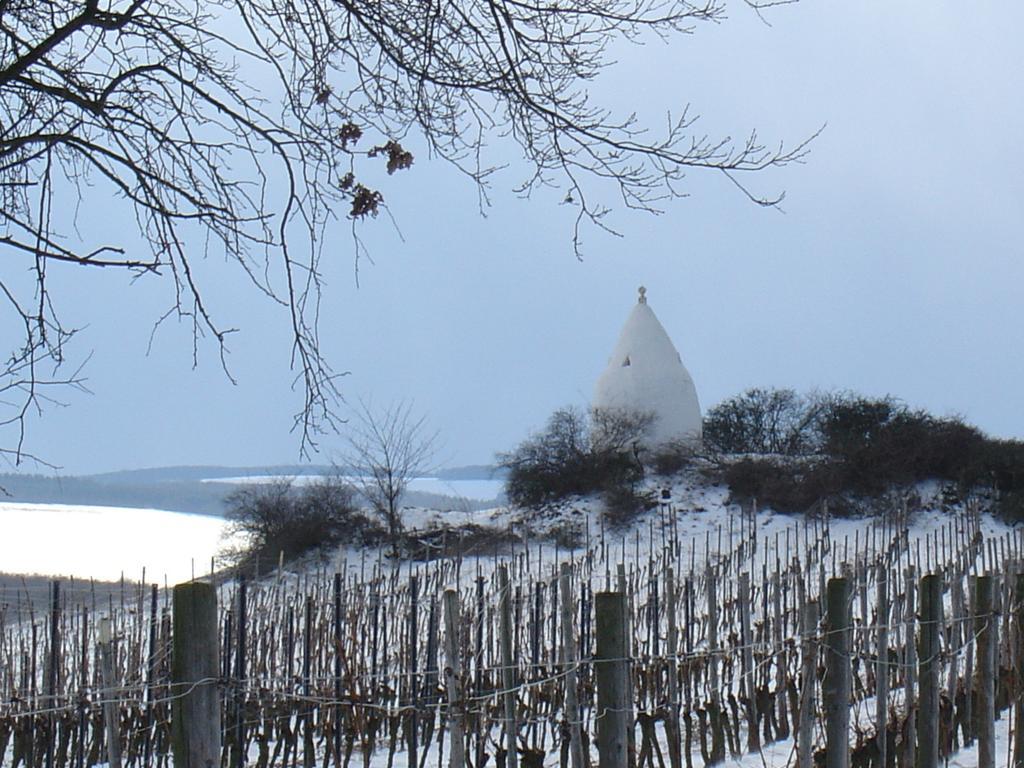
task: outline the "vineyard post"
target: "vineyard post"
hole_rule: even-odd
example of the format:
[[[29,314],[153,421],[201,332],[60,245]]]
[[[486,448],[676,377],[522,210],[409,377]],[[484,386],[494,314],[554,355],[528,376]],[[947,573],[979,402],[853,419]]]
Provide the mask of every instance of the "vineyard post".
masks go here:
[[[49,723],[45,756],[45,762],[46,768],[53,768],[54,756],[54,739],[56,728],[57,691],[59,674],[60,655],[60,584],[59,580],[53,580],[51,589],[52,603],[50,618],[50,642],[46,681],[47,706],[51,710],[48,716]]]
[[[407,701],[408,710],[406,735],[407,741],[408,768],[418,768],[418,733],[419,705],[419,693],[417,681],[418,665],[417,645],[418,637],[418,577],[412,573],[409,577],[409,589],[410,601],[408,622],[407,643],[408,676]]]
[[[513,666],[512,641],[512,617],[511,590],[507,565],[501,564],[498,569],[500,612],[500,631],[501,673],[504,704],[506,748],[505,768],[517,768],[516,738],[518,729],[516,723],[516,707],[515,670]]]
[[[801,661],[800,697],[797,742],[798,756],[798,768],[812,768],[813,759],[814,715],[815,710],[814,701],[818,648],[815,634],[818,621],[818,605],[816,601],[809,601],[801,604],[800,617]]]
[[[171,734],[174,768],[206,768],[219,765],[221,757],[221,708],[217,685],[219,652],[218,645],[216,588],[211,584],[192,582],[176,585],[173,593],[172,700]],[[111,759],[111,768],[119,768],[120,762]]]
[[[725,754],[725,737],[722,719],[721,694],[719,684],[718,611],[717,576],[714,566],[709,566],[707,572],[706,588],[707,594],[707,613],[708,619],[707,634],[709,670],[710,704],[709,708],[712,732],[712,744],[710,758],[710,764],[723,762]]]
[[[950,660],[947,675],[946,694],[950,702],[956,701],[960,667],[959,661],[965,649],[963,626],[965,614],[963,590],[963,574],[955,564],[951,569],[953,575],[950,583],[951,601],[951,611],[949,623],[949,642],[948,653]],[[952,562],[954,558],[950,557],[947,562]]]
[[[311,673],[313,636],[313,619],[315,607],[313,594],[306,594],[305,606],[302,671],[303,693],[304,700],[302,706],[303,752],[303,768],[313,768],[316,764],[314,729],[315,728],[312,697]]]
[[[888,632],[889,610],[889,597],[888,590],[889,568],[883,563],[878,563],[876,574],[877,604],[876,608],[877,638],[876,661],[876,734],[880,766],[887,765],[887,726],[889,679],[889,642]]]
[[[628,768],[635,768],[636,764],[635,726],[636,720],[633,704],[634,700],[631,663],[626,660],[624,674],[623,706],[627,711],[625,715],[628,723],[627,730],[627,748]],[[631,593],[627,586],[625,563],[619,562],[617,568],[617,591],[624,595],[625,605],[623,612],[623,637],[624,647],[621,656],[625,659],[632,659],[632,644],[633,627],[631,621]]]
[[[89,607],[82,605],[80,672],[81,676],[80,687],[83,692],[89,686]],[[84,768],[85,762],[85,748],[87,729],[87,715],[85,706],[80,706],[78,717],[78,749],[76,763],[76,768]]]
[[[445,684],[448,694],[450,733],[450,743],[449,764],[450,768],[465,768],[466,764],[464,729],[464,718],[465,706],[462,679],[462,667],[460,662],[458,633],[461,626],[459,596],[455,589],[447,589],[444,594],[445,651],[446,655],[445,676]]]
[[[665,593],[668,622],[667,648],[668,668],[668,690],[669,710],[666,721],[670,762],[671,768],[680,768],[680,713],[678,683],[678,638],[677,615],[677,590],[674,569],[670,566],[666,571],[666,580]]]
[[[1024,663],[1024,573],[1016,573],[1013,609],[1013,668],[1018,671],[1014,693],[1014,735],[1012,768],[1024,768],[1024,700],[1022,696],[1024,692],[1024,684],[1019,675],[1019,671]]]
[[[111,642],[112,642],[110,622],[109,617],[102,617],[99,624],[100,669],[103,691],[102,695],[104,719],[106,727],[108,762],[111,768],[121,768],[121,758],[117,711],[117,706],[114,700],[114,680]]]
[[[848,578],[831,578],[827,584],[827,603],[825,629],[825,674],[822,691],[825,715],[826,751],[826,768],[849,768],[850,749],[849,744],[849,726],[851,683],[850,640],[850,610],[851,588]]]
[[[783,624],[784,618],[781,570],[778,557],[776,557],[776,571],[771,580],[773,605],[772,640],[776,655],[775,672],[775,681],[776,693],[774,705],[777,715],[777,719],[779,730],[775,738],[782,739],[788,738],[790,731],[789,721],[790,715],[787,710],[786,695],[786,672],[788,665],[788,651],[783,642],[784,628]]]
[[[753,649],[752,644],[750,594],[751,596],[750,573],[745,571],[739,574],[739,598],[740,608],[742,660],[741,694],[746,697],[745,707],[748,721],[747,748],[749,752],[755,752],[761,747],[757,725],[756,693],[756,682],[754,678]]]
[[[599,768],[625,768],[628,764],[628,724],[626,701],[626,678],[628,671],[625,657],[626,647],[624,630],[626,606],[625,594],[621,592],[603,592],[595,594],[596,637],[597,645],[595,659],[598,705],[597,712],[599,759]]]
[[[476,579],[476,630],[475,667],[475,681],[474,690],[479,696],[483,688],[484,645],[485,640],[484,627],[485,605],[484,596],[485,578],[478,575]],[[474,725],[474,729],[476,733],[476,758],[475,765],[483,765],[487,735],[484,729],[487,718],[486,707],[481,707]]]
[[[967,747],[973,744],[977,734],[974,713],[974,682],[976,678],[976,665],[975,658],[977,617],[978,613],[976,598],[975,578],[969,575],[969,571],[973,567],[965,556],[964,570],[968,577],[967,603],[966,614],[971,619],[965,620],[964,635],[965,639],[964,646],[966,650],[964,679],[965,683],[964,710],[963,720],[966,724],[963,747]]]
[[[908,766],[916,765],[916,745],[917,741],[916,724],[916,714],[917,660],[915,642],[915,629],[916,615],[915,600],[916,568],[911,564],[906,570],[905,591],[904,654],[905,682],[906,732],[904,744],[904,764]]]
[[[333,722],[333,742],[332,749],[335,768],[341,768],[341,748],[343,731],[341,702],[342,696],[342,660],[344,649],[343,644],[342,599],[342,576],[341,572],[335,572],[333,580],[333,624],[334,646],[333,685],[334,691]]]
[[[993,576],[985,575],[976,577],[974,587],[974,633],[977,638],[977,675],[976,679],[977,705],[976,722],[971,726],[978,738],[978,768],[995,768],[995,735],[994,731],[995,717],[995,643],[992,607]]]
[[[151,594],[150,607],[145,699],[146,705],[143,764],[149,766],[152,752],[152,727],[154,722],[153,701],[157,659],[158,600],[159,596],[157,584],[150,584]]]
[[[565,689],[564,716],[568,724],[570,739],[570,748],[571,768],[583,768],[584,763],[583,759],[580,714],[577,695],[576,648],[573,630],[573,608],[571,598],[571,565],[564,561],[561,565],[560,581],[561,603],[562,655],[566,670]]]
[[[939,760],[938,748],[939,744],[938,722],[939,718],[939,702],[940,638],[943,620],[942,597],[942,580],[938,574],[926,574],[920,582],[920,599],[921,625],[919,643],[919,682],[918,737],[917,768],[937,768]]]
[[[244,768],[246,760],[245,711],[247,664],[248,598],[248,585],[244,574],[239,578],[238,591],[238,616],[236,661],[234,680],[238,687],[234,696],[234,729],[233,745],[235,752],[234,765],[238,768]]]

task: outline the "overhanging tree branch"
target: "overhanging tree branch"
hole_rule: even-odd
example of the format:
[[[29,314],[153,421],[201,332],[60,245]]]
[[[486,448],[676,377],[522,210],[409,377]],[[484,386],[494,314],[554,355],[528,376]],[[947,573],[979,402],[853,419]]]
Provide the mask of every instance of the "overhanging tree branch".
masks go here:
[[[321,354],[318,331],[322,248],[333,221],[347,217],[355,224],[382,211],[385,196],[366,181],[368,164],[383,162],[389,175],[413,164],[404,142],[413,139],[471,179],[484,206],[496,173],[516,152],[527,170],[513,189],[527,196],[544,187],[560,188],[572,214],[572,245],[579,256],[586,225],[614,233],[607,213],[617,207],[655,211],[668,200],[689,194],[682,186],[686,172],[723,172],[755,203],[774,206],[782,195],[755,193],[739,175],[802,161],[808,145],[767,147],[753,132],[745,142],[711,138],[696,131],[696,120],[687,109],[657,137],[630,115],[618,117],[591,99],[587,87],[609,64],[612,43],[692,34],[699,25],[723,20],[726,0],[567,0],[549,4],[520,0],[461,0],[408,3],[404,0],[86,0],[5,0],[0,3],[0,249],[0,280],[16,299],[25,288],[15,276],[26,268],[35,272],[31,299],[7,304],[14,319],[35,334],[15,344],[5,375],[10,378],[23,356],[59,367],[74,329],[65,329],[49,294],[46,267],[102,267],[158,276],[170,285],[171,315],[191,320],[196,338],[209,336],[223,362],[230,329],[196,269],[201,258],[219,252],[272,304],[284,308],[291,331],[295,385],[301,394],[295,422],[303,452],[315,447],[316,435],[337,425],[338,376]],[[97,242],[77,234],[77,211],[92,204],[135,221],[134,233]],[[78,198],[78,206],[51,206],[55,185]],[[758,12],[778,0],[744,0]],[[354,230],[353,257],[362,249]],[[24,395],[38,405],[34,388]],[[18,402],[10,413],[27,414]]]

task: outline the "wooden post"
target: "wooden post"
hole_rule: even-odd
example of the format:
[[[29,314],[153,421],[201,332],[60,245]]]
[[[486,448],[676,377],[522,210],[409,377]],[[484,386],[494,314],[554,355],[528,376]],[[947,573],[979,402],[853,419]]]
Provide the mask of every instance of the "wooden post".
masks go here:
[[[48,665],[46,669],[46,682],[47,706],[51,711],[48,717],[49,725],[46,743],[45,762],[46,768],[53,768],[54,756],[54,744],[57,719],[55,712],[57,705],[57,692],[61,657],[60,648],[60,582],[56,580],[52,582],[51,594],[52,600],[50,619],[50,641]]]
[[[680,768],[681,760],[680,707],[678,685],[678,638],[677,615],[677,590],[674,571],[670,566],[666,572],[666,582],[665,593],[668,622],[667,647],[668,695],[669,710],[666,721],[666,732],[671,768]],[[654,632],[658,633],[656,622]]]
[[[750,609],[750,574],[745,571],[739,574],[739,595],[741,630],[741,648],[742,670],[740,693],[746,698],[745,705],[748,726],[747,739],[747,748],[749,752],[756,752],[760,746],[756,705],[757,689],[754,672]]]
[[[626,660],[624,675],[623,704],[627,711],[625,715],[627,722],[627,755],[629,768],[635,768],[636,764],[635,725],[636,721],[634,707],[632,664]],[[632,605],[631,594],[627,587],[626,572],[624,563],[620,562],[617,568],[617,591],[623,594],[626,602],[623,614],[623,636],[625,645],[621,657],[625,659],[632,659],[632,630],[631,617]],[[637,529],[637,539],[636,562],[639,563],[639,529]]]
[[[148,648],[145,701],[146,706],[143,765],[150,765],[152,750],[153,705],[157,658],[157,650],[156,646],[158,625],[158,584],[151,584],[151,591]]]
[[[599,768],[625,768],[628,764],[628,745],[626,701],[625,624],[625,595],[621,592],[604,592],[595,594],[596,639],[597,645],[595,660],[598,704],[597,709]]]
[[[447,589],[444,594],[445,651],[446,655],[445,680],[449,706],[450,741],[449,764],[450,768],[465,768],[466,764],[464,729],[464,697],[462,683],[462,668],[460,660],[458,634],[461,627],[459,597],[457,590]]]
[[[825,653],[825,676],[823,682],[823,697],[825,717],[826,749],[826,768],[850,768],[849,724],[851,684],[851,672],[850,653],[851,647],[850,584],[848,578],[831,578],[827,584],[826,634],[824,639]]]
[[[810,601],[802,604],[800,615],[801,655],[800,705],[797,740],[798,759],[797,768],[813,768],[814,716],[815,709],[814,702],[818,649],[816,634],[819,611],[817,601]]]
[[[904,766],[915,766],[917,737],[916,728],[916,719],[917,701],[916,697],[917,677],[917,658],[915,642],[916,604],[916,570],[914,566],[908,566],[906,573],[905,587],[904,642],[904,667],[905,671],[904,694],[907,720],[904,746]]]
[[[244,576],[239,579],[238,592],[238,615],[237,644],[235,670],[235,682],[238,688],[234,696],[234,740],[235,758],[234,765],[238,768],[244,768],[246,761],[246,744],[245,713],[247,665],[247,645],[248,615],[247,582]]]
[[[221,712],[217,686],[219,652],[218,648],[216,588],[211,584],[192,582],[176,585],[173,594],[172,692],[174,696],[172,703],[171,733],[174,768],[214,768],[220,765],[221,741]]]
[[[418,734],[419,716],[419,689],[417,677],[418,671],[418,591],[419,583],[416,575],[412,573],[409,577],[410,606],[407,629],[408,671],[408,686],[407,690],[409,711],[406,722],[408,768],[419,768],[418,754],[419,738]]]
[[[918,731],[917,768],[937,768],[939,760],[939,698],[940,688],[939,673],[941,664],[939,656],[941,650],[940,639],[943,621],[942,598],[942,580],[938,574],[928,574],[921,579],[920,590],[921,625],[919,643],[919,683],[920,687],[917,732]]]
[[[313,619],[315,608],[314,598],[312,594],[307,594],[305,604],[302,671],[303,693],[305,699],[302,706],[303,768],[314,768],[316,761],[314,731],[315,726],[313,713],[311,672],[313,645]]]
[[[1024,665],[1024,573],[1016,573],[1013,609],[1013,669],[1017,671],[1014,694],[1014,734],[1012,760],[1011,764],[1012,768],[1024,768],[1024,681],[1020,676],[1020,671]]]
[[[334,723],[332,748],[335,768],[341,768],[341,747],[344,728],[342,724],[342,659],[344,646],[342,614],[342,576],[341,572],[335,572],[333,583],[333,596],[334,600],[333,611],[334,657],[333,673],[334,703],[332,715]]]
[[[563,662],[566,668],[565,687],[564,716],[568,724],[570,739],[570,768],[583,768],[584,764],[582,746],[580,715],[578,700],[576,665],[577,661],[575,640],[573,630],[573,615],[571,597],[571,566],[567,563],[562,563],[560,576],[561,608],[561,639]]]
[[[505,719],[505,728],[506,768],[517,768],[517,738],[515,673],[512,650],[512,610],[510,586],[507,565],[503,564],[498,567],[500,624],[500,645],[502,672],[501,676],[503,692]]]
[[[977,638],[977,674],[975,682],[977,697],[976,723],[971,725],[978,738],[978,768],[995,768],[995,671],[996,651],[994,618],[992,610],[993,579],[990,575],[976,577],[974,587],[974,597],[975,613],[973,619],[974,633]]]
[[[111,768],[121,768],[121,756],[116,697],[111,644],[112,640],[110,620],[107,616],[100,619],[99,631],[100,668],[103,690],[102,695],[104,719],[106,727],[108,761]],[[174,768],[179,768],[177,761]]]
[[[719,677],[718,614],[717,574],[713,567],[708,567],[706,580],[708,623],[707,635],[709,662],[710,713],[712,736],[710,763],[715,764],[722,762],[725,757],[725,737],[722,716],[721,697]]]
[[[877,640],[876,655],[876,735],[880,766],[884,768],[887,764],[887,727],[889,680],[888,635],[889,605],[888,582],[890,569],[883,563],[878,564],[876,574],[877,602],[876,607]]]

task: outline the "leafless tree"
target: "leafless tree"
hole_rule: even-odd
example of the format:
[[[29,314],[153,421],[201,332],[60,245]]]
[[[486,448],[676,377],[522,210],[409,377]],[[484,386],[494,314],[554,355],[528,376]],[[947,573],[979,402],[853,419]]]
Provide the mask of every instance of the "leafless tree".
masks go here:
[[[399,536],[403,527],[400,502],[411,480],[429,471],[437,445],[438,434],[427,426],[425,416],[416,414],[411,402],[399,402],[379,411],[365,401],[360,401],[347,425],[348,451],[342,462],[352,474],[352,482],[361,492],[375,512],[386,522],[391,546],[397,551]]]
[[[320,255],[330,227],[349,222],[356,265],[362,248],[355,225],[381,211],[385,198],[372,182],[371,164],[382,163],[390,174],[411,166],[410,140],[464,172],[486,206],[493,173],[517,151],[528,169],[513,187],[525,195],[545,185],[561,188],[576,213],[571,242],[579,252],[582,225],[609,228],[604,216],[612,204],[646,210],[683,193],[678,184],[691,168],[727,174],[754,202],[770,206],[780,199],[752,194],[741,175],[802,159],[807,143],[769,148],[752,133],[746,141],[716,140],[701,133],[685,107],[657,138],[631,117],[620,118],[590,99],[586,85],[607,65],[614,42],[687,34],[699,23],[722,20],[726,0],[422,0],[0,0],[0,250],[6,255],[0,273],[5,327],[18,329],[0,384],[4,404],[0,424],[19,430],[11,455],[21,458],[26,417],[56,387],[82,383],[79,374],[67,374],[66,349],[77,331],[64,325],[49,287],[56,269],[91,268],[162,277],[169,287],[167,304],[152,320],[177,317],[192,324],[194,359],[204,338],[218,350],[223,365],[232,328],[222,320],[226,308],[213,306],[197,263],[216,254],[235,264],[257,293],[282,306],[290,324],[297,389],[302,393],[295,423],[305,450],[321,429],[334,425],[337,377],[321,353],[317,324],[321,287]],[[99,234],[78,224],[101,213],[104,220],[129,223]],[[757,13],[778,0],[745,0]]]

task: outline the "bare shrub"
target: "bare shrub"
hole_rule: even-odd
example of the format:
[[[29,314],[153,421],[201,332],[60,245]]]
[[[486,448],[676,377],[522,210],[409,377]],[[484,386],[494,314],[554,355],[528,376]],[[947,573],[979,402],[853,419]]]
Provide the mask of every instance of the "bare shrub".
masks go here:
[[[511,452],[499,454],[498,463],[508,471],[506,494],[513,505],[525,508],[538,508],[570,497],[601,493],[611,488],[630,488],[643,478],[644,469],[640,459],[642,438],[651,424],[651,417],[625,411],[601,410],[586,412],[576,408],[568,407],[554,411],[543,431],[533,435]]]
[[[708,447],[724,453],[742,453],[791,455],[804,455],[815,452],[818,441],[817,426],[823,405],[819,398],[812,396],[802,396],[790,389],[770,389],[752,388],[742,394],[722,402],[710,410],[703,422],[703,440]]]
[[[383,530],[359,510],[355,490],[348,484],[336,478],[326,478],[303,486],[296,486],[290,479],[250,485],[233,492],[226,500],[226,517],[229,522],[228,535],[232,543],[222,548],[221,557],[226,564],[245,569],[260,563],[276,563],[281,557],[286,563],[313,551],[346,543],[375,543],[382,538]]]

